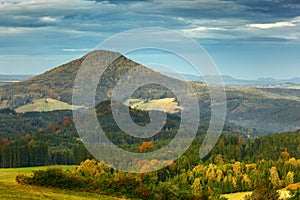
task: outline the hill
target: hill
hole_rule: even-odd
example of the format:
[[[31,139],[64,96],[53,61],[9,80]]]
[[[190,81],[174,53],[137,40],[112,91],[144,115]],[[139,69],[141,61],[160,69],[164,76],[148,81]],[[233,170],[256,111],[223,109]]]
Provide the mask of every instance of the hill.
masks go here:
[[[21,82],[2,86],[0,89],[1,100],[7,100],[7,107],[14,108],[27,104],[31,102],[35,99],[47,98],[51,98],[65,102],[71,104],[71,100],[72,90],[77,72],[87,55],[86,55],[81,58],[77,59],[55,68],[42,74]],[[103,54],[109,53],[104,51],[103,51]]]
[[[105,99],[111,95],[111,91],[118,80],[127,72],[139,64],[126,58],[118,53],[106,51],[97,50],[77,59],[55,68],[42,74],[21,82],[0,86],[0,98],[2,103],[6,100],[6,106],[14,109],[29,103],[36,99],[50,98],[71,104],[72,102],[72,95],[75,77],[83,61],[92,53],[99,53],[103,58],[118,57],[106,70],[100,80],[97,90],[97,98]],[[144,67],[141,73],[153,73],[160,77],[160,74]],[[90,78],[98,79],[98,77],[91,76]]]
[[[273,132],[279,132],[294,131],[300,128],[300,90],[296,89],[280,88],[258,88],[236,87],[226,87],[227,101],[227,118],[226,120],[241,127],[245,127],[245,131],[237,131],[238,134],[251,134],[253,130],[261,134]],[[20,82],[0,86],[0,108],[8,108],[15,109],[19,112],[34,111],[44,111],[56,109],[71,109],[73,85],[77,73],[82,63],[90,53],[82,57],[55,68],[42,74]],[[101,54],[102,58],[107,58],[115,56],[119,57],[107,68],[100,80],[98,86],[96,93],[96,101],[110,99],[111,94],[116,83],[125,73],[139,65],[139,64],[115,52],[103,51],[101,50],[96,52]],[[176,102],[170,104],[169,99],[174,97],[173,93],[168,89],[160,85],[154,84],[138,88],[134,93],[131,101],[136,101],[131,106],[143,109],[157,109],[157,104],[162,105],[164,112],[172,112],[176,109],[178,111]],[[202,120],[209,120],[210,114],[210,95],[204,82],[190,82],[194,89],[199,99]],[[166,78],[166,76],[142,66],[141,78],[150,74],[160,78]],[[53,99],[51,104],[45,104],[44,99]],[[231,76],[224,79],[227,80],[232,80]],[[92,75],[92,79],[99,78]],[[181,80],[171,79],[177,82]],[[267,80],[259,80],[264,83]],[[125,99],[123,103],[127,103]],[[297,81],[298,79],[292,80]]]

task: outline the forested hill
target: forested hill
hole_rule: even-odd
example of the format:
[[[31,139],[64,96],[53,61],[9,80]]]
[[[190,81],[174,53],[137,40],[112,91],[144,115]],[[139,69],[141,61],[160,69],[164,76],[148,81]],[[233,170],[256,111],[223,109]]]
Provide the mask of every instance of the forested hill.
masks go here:
[[[88,54],[78,59],[77,59],[55,68],[42,74],[21,82],[13,84],[5,85],[0,88],[0,94],[2,102],[6,101],[7,107],[16,108],[20,106],[31,102],[33,99],[50,98],[56,99],[64,102],[71,103],[72,94],[72,90],[74,85],[74,81],[78,70],[83,62],[89,54]],[[101,56],[106,57],[119,56],[108,68],[100,81],[101,86],[105,88],[103,92],[108,92],[110,88],[125,72],[134,67],[138,65],[138,64],[132,61],[117,53],[106,51],[97,51]]]
[[[262,88],[232,87],[226,87],[227,103],[227,121],[235,124],[240,127],[247,129],[247,131],[236,131],[242,134],[253,134],[258,131],[261,134],[292,131],[300,129],[300,89],[282,89],[278,88],[274,89]],[[4,85],[0,85],[0,108],[9,108],[14,109],[18,112],[35,111],[46,111],[58,109],[69,109],[71,106],[72,92],[74,80],[77,72],[82,63],[88,55],[55,68],[45,73],[31,78],[25,81]],[[100,80],[97,90],[96,100],[109,98],[116,83],[124,74],[135,67],[139,64],[117,53],[99,50],[101,51],[95,51],[105,57],[119,56],[119,58],[112,63],[104,73]],[[153,84],[141,87],[135,92],[133,98],[140,102],[147,104],[149,99],[159,99],[169,97],[174,97],[173,92],[162,86]],[[198,98],[202,117],[206,120],[210,117],[210,95],[205,84],[201,83],[189,82],[193,87]],[[144,67],[141,77],[151,74],[161,78],[165,76],[148,68]],[[45,104],[47,98],[53,102],[52,104]],[[47,110],[43,107],[47,107],[54,106]],[[55,103],[59,104],[55,107]],[[20,106],[25,105],[25,107]]]

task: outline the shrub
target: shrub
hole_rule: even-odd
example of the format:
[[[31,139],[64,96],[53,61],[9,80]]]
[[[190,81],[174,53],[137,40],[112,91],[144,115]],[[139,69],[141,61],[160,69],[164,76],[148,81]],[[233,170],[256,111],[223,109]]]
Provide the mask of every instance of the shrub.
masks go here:
[[[52,169],[40,170],[34,171],[32,176],[18,175],[15,180],[19,183],[27,184],[36,185],[66,189],[78,189],[83,187],[87,185],[85,180],[83,178],[75,176],[72,176],[66,173],[64,173],[61,169],[57,169],[56,168]]]

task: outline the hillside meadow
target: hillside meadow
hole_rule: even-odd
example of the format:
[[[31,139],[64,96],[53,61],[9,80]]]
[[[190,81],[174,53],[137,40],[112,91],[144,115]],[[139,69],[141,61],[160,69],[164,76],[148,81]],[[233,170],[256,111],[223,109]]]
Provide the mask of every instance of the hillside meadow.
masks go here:
[[[57,100],[49,98],[45,98],[43,99],[37,99],[32,101],[31,103],[18,107],[18,108],[14,110],[19,113],[32,112],[43,112],[59,110],[68,110],[77,109],[80,107],[78,106],[73,106],[67,103]]]
[[[15,181],[15,177],[19,174],[31,174],[33,170],[43,170],[49,168],[61,168],[65,170],[72,169],[73,166],[49,166],[45,167],[34,167],[20,168],[0,169],[0,200],[24,199],[39,200],[41,199],[46,200],[53,200],[57,199],[62,200],[85,200],[89,199],[90,200],[94,199],[109,200],[115,200],[120,198],[109,197],[109,196],[77,191],[65,190],[55,188],[49,188],[37,186],[29,185],[25,185],[19,184]]]

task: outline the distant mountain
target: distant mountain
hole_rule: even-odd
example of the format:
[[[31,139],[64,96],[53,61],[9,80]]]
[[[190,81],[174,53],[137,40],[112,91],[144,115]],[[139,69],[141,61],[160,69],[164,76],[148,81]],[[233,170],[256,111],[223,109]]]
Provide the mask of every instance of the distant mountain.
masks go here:
[[[221,75],[222,79],[225,86],[239,86],[260,87],[268,87],[272,88],[277,87],[286,88],[294,86],[300,86],[300,76],[298,79],[298,77],[290,79],[284,79],[264,78],[260,78],[256,80],[249,80],[237,79],[232,77],[228,75]],[[190,74],[181,74],[181,77],[173,73],[165,72],[161,72],[165,75],[172,77],[180,78],[185,80],[192,81],[198,81],[205,82],[205,79],[201,76],[194,75]],[[208,76],[209,78],[213,78],[213,76]]]
[[[28,79],[34,75],[8,75],[0,74],[0,84],[6,84],[11,83],[18,82]]]
[[[300,77],[297,77],[289,80],[293,83],[295,83],[300,84]]]
[[[278,80],[270,79],[261,79],[254,81],[250,81],[235,79],[230,76],[223,76],[224,83],[231,87],[226,87],[227,103],[227,121],[246,129],[238,134],[251,134],[252,132],[261,133],[279,132],[294,131],[300,128],[300,90],[281,88],[279,87],[269,88],[269,84],[277,84]],[[52,99],[71,104],[74,81],[78,70],[85,59],[89,54],[60,66],[42,74],[20,82],[0,86],[0,108],[8,107],[19,110],[33,110],[34,103],[42,99]],[[117,53],[106,51],[97,51],[103,59],[115,56],[119,56],[106,70],[100,80],[96,93],[95,101],[110,99],[111,94],[116,83],[125,73],[139,65],[139,64]],[[174,81],[191,84],[198,96],[202,120],[206,120],[210,119],[210,94],[204,82],[193,75],[183,75],[192,82],[186,82],[174,79]],[[162,86],[153,84],[141,87],[136,90],[132,97],[133,99],[137,99],[137,102],[142,102],[146,105],[149,100],[174,97],[173,93],[168,89]],[[140,78],[152,75],[161,79],[167,77],[143,66]],[[299,83],[299,78],[288,80],[294,84]],[[90,79],[99,78],[91,74]],[[260,88],[252,87],[239,87],[242,86],[257,86]],[[288,81],[280,81],[289,85]],[[135,79],[135,75],[131,80],[140,81]],[[44,103],[41,107],[47,106]],[[167,75],[173,77],[171,73]]]
[[[4,74],[0,74],[0,80],[25,80],[33,76],[34,75],[15,75],[11,74],[13,75]]]

